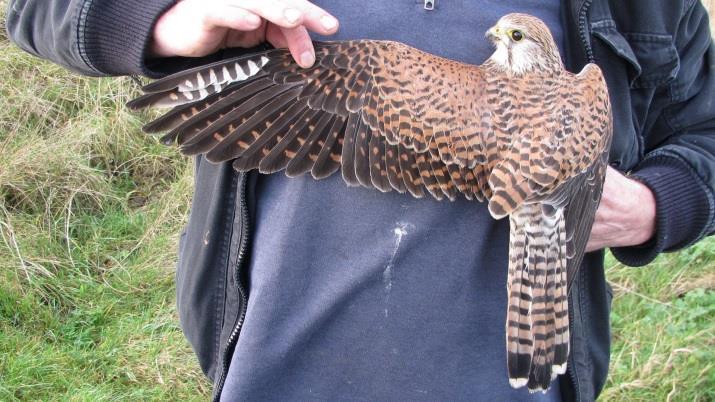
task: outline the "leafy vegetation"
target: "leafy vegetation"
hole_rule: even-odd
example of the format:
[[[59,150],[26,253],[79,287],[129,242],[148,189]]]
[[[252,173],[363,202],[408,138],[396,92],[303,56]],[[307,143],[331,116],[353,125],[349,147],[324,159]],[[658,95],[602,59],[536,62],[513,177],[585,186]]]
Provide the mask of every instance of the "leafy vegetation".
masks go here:
[[[0,400],[205,400],[210,394],[210,385],[204,378],[178,326],[174,302],[173,273],[177,236],[185,222],[191,191],[191,163],[139,132],[141,118],[128,113],[123,104],[137,93],[131,80],[118,78],[86,79],[31,57],[11,45],[0,29],[0,195]],[[610,378],[602,399],[608,401],[715,401],[715,239],[710,239],[682,252],[661,257],[649,267],[636,269],[622,267],[611,258],[607,259],[608,275],[616,294],[612,319],[614,344]]]

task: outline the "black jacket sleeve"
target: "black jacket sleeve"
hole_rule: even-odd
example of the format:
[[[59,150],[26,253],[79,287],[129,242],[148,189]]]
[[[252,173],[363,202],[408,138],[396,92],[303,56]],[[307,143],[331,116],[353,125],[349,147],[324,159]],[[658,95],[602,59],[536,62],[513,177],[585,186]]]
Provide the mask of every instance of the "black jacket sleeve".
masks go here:
[[[660,252],[677,250],[689,246],[715,231],[715,69],[715,51],[709,27],[709,18],[700,1],[689,1],[690,5],[685,11],[674,36],[674,43],[680,62],[678,74],[670,86],[669,95],[675,101],[660,111],[652,124],[649,135],[658,139],[658,145],[649,150],[645,157],[631,173],[632,177],[644,183],[653,191],[656,202],[656,235],[647,243],[637,247],[612,248],[613,255],[626,265],[640,266],[651,262]]]
[[[148,65],[145,59],[145,52],[150,40],[150,34],[159,15],[174,4],[175,0],[37,0],[9,0],[6,22],[9,38],[23,49],[39,57],[50,60],[76,72],[87,75],[118,75],[139,74],[155,77],[165,74],[167,60]],[[174,68],[181,68],[183,63],[176,63]]]

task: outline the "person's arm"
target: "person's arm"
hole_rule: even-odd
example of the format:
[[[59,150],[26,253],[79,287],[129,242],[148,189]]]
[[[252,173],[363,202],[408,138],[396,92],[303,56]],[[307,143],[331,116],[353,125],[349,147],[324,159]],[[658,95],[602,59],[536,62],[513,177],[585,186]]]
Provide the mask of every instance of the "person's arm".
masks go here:
[[[254,46],[266,40],[278,47],[289,47],[301,65],[310,66],[314,58],[312,45],[307,30],[326,35],[336,32],[338,25],[337,20],[321,9],[305,0],[185,0],[178,2],[174,0],[61,0],[49,2],[42,0],[11,0],[8,8],[7,27],[10,38],[26,51],[86,75],[120,75],[139,74],[151,77],[156,77],[209,61],[200,56],[221,57],[214,53],[225,48]]]
[[[23,49],[39,57],[50,60],[76,72],[87,75],[110,75],[139,74],[154,76],[159,75],[146,67],[144,57],[154,23],[159,15],[174,4],[174,0],[127,0],[123,1],[107,0],[63,0],[49,1],[41,0],[10,0],[8,7],[6,22],[9,38]]]
[[[586,250],[587,252],[602,249],[608,247],[624,247],[644,244],[654,236],[656,228],[656,203],[654,195],[651,189],[642,183],[626,176],[612,168],[608,167],[600,204],[595,216],[594,223]]]
[[[715,47],[712,42],[707,13],[698,0],[684,14],[674,39],[680,60],[680,69],[672,88],[682,92],[678,100],[659,111],[648,125],[653,138],[662,138],[656,146],[648,151],[643,160],[625,178],[614,171],[609,173],[588,249],[610,247],[615,257],[624,264],[638,266],[648,264],[662,251],[673,251],[689,246],[715,231],[715,101],[715,69]]]

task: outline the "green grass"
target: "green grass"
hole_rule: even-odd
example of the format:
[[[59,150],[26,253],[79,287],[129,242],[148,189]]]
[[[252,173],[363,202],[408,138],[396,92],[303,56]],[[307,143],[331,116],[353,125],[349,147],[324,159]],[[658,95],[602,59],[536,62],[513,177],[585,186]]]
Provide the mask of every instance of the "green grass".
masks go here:
[[[680,253],[661,256],[651,265],[641,268],[628,268],[616,263],[611,257],[607,261],[607,274],[615,292],[614,307],[611,317],[613,332],[613,342],[609,381],[601,399],[617,401],[715,401],[715,239],[710,238]]]
[[[135,86],[129,79],[85,79],[30,57],[9,44],[2,28],[0,40],[0,190],[0,400],[206,400],[211,391],[178,327],[174,303],[173,274],[177,236],[185,222],[191,193],[191,167],[187,160],[138,131],[144,117],[130,114],[122,105],[137,93]],[[614,341],[611,374],[602,401],[715,401],[715,240],[711,239],[680,253],[660,257],[651,267],[628,269],[608,259],[608,276],[616,292],[613,316]]]
[[[0,44],[0,198],[0,400],[204,400],[210,393],[210,384],[204,380],[193,355],[178,326],[174,300],[173,271],[178,233],[185,222],[191,190],[191,167],[187,160],[140,133],[140,117],[129,114],[122,104],[136,93],[135,85],[129,79],[85,79],[30,57],[9,44],[2,28]]]

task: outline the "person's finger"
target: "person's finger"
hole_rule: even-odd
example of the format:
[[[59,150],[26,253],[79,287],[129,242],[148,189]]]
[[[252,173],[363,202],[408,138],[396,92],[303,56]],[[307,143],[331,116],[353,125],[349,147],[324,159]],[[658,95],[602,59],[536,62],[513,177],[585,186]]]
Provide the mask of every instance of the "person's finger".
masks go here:
[[[288,4],[300,10],[304,13],[303,20],[303,24],[311,31],[324,35],[330,35],[336,32],[339,24],[337,19],[326,11],[307,0],[284,0]]]
[[[267,37],[266,35],[267,29],[263,26],[269,24],[264,20],[262,20],[261,26],[257,29],[249,31],[245,31],[231,30],[226,33],[224,47],[229,48],[237,47],[242,48],[248,48],[253,47],[267,41]],[[271,23],[270,26],[274,26]]]
[[[280,27],[273,24],[268,24],[266,31],[265,37],[266,41],[270,43],[273,47],[278,48],[288,48],[288,43]]]
[[[290,28],[298,26],[303,23],[304,13],[302,10],[292,5],[280,0],[226,0],[225,4],[228,6],[247,10],[281,27]]]
[[[338,29],[338,20],[323,9],[306,0],[228,0],[226,4],[231,6],[245,9],[279,26],[286,28],[291,28],[300,25],[304,25],[310,30],[320,34],[327,35],[333,34]]]
[[[252,31],[259,28],[261,24],[261,17],[247,10],[242,8],[223,5],[208,5],[204,17],[204,21],[207,25],[232,29],[243,31]]]
[[[292,56],[301,67],[306,68],[311,67],[315,61],[315,55],[313,45],[307,30],[305,26],[299,26],[294,28],[280,28],[280,29],[284,36]]]

